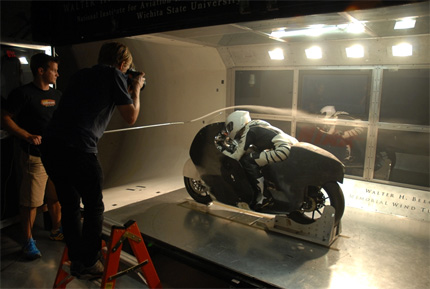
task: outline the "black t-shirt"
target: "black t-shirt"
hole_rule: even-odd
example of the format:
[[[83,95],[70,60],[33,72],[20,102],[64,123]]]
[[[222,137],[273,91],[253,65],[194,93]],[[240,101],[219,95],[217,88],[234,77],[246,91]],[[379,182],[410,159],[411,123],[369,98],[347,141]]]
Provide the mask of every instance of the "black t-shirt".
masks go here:
[[[29,83],[17,88],[11,92],[5,104],[4,109],[13,115],[14,121],[22,128],[34,135],[43,135],[48,124],[58,106],[62,94],[60,91],[52,88],[46,91],[39,88],[33,83]],[[30,144],[23,140],[21,143],[23,150],[32,155],[41,156],[38,147]]]
[[[63,94],[62,100],[51,121],[46,133],[46,137],[64,145],[89,153],[97,153],[97,143],[102,136],[111,118],[116,105],[123,105],[132,104],[133,102],[127,90],[127,76],[117,69],[113,67],[102,65],[97,65],[91,68],[86,68],[79,71],[73,76],[66,91]]]

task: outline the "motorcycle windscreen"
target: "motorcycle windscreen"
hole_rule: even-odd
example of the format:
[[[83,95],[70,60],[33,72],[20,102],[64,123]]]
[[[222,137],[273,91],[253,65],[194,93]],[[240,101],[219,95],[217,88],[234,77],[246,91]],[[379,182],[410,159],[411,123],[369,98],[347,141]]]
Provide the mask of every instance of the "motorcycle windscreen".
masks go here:
[[[209,188],[212,195],[219,201],[226,204],[235,205],[239,202],[243,202],[250,203],[253,199],[253,190],[249,183],[246,175],[239,162],[224,155],[216,147],[214,141],[217,134],[223,130],[225,122],[221,122],[208,125],[201,129],[194,139],[190,149],[190,156],[202,179]]]

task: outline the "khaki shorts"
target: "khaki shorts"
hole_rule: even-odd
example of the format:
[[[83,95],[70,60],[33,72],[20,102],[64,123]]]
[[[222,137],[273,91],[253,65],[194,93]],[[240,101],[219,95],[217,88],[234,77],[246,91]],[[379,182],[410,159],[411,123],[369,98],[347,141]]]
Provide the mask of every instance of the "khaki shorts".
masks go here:
[[[48,182],[48,176],[43,165],[40,157],[30,155],[24,152],[21,152],[21,157],[22,179],[20,190],[20,205],[28,207],[41,207],[44,203],[45,191],[46,193],[46,197],[55,200],[57,200],[55,189],[53,183],[49,180]]]

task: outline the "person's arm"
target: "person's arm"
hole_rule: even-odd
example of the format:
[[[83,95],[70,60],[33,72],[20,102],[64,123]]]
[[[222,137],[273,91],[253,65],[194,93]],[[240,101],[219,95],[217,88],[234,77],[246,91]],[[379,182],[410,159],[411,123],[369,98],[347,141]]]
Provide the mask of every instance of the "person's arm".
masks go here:
[[[243,155],[244,155],[247,148],[249,148],[246,146],[250,144],[247,144],[248,138],[249,126],[246,126],[246,127],[241,136],[239,140],[237,140],[237,145],[234,151],[233,152],[229,152],[226,150],[225,149],[222,153],[227,156],[236,160],[239,161]]]
[[[27,131],[19,126],[13,119],[13,115],[6,111],[2,109],[1,111],[2,127],[8,131],[8,132],[17,137],[28,142],[29,143],[35,145],[40,145],[43,138],[39,135],[35,135],[31,134]]]
[[[124,105],[118,105],[117,107],[122,117],[129,125],[133,125],[136,121],[138,117],[140,109],[140,93],[145,81],[144,74],[143,72],[140,76],[133,78],[133,83],[129,92],[133,101],[133,103],[132,104]]]

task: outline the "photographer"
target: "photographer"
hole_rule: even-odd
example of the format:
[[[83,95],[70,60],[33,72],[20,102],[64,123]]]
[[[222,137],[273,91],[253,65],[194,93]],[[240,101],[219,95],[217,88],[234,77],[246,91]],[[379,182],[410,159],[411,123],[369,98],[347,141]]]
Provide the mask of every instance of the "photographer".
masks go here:
[[[90,68],[85,68],[77,72],[72,78],[59,106],[54,115],[47,129],[42,148],[42,159],[48,174],[55,184],[59,200],[62,206],[63,224],[63,230],[71,263],[71,274],[80,278],[96,278],[102,276],[104,269],[103,264],[99,261],[101,246],[101,237],[104,207],[102,192],[103,179],[101,166],[97,157],[97,145],[109,122],[116,107],[124,120],[130,125],[136,122],[140,109],[140,92],[145,82],[144,73],[140,73],[132,77],[125,74],[132,65],[132,56],[127,46],[117,42],[111,42],[103,45],[99,51],[98,64]],[[83,225],[81,221],[80,202],[81,198],[85,209]],[[126,84],[128,77],[132,78],[131,85]]]

